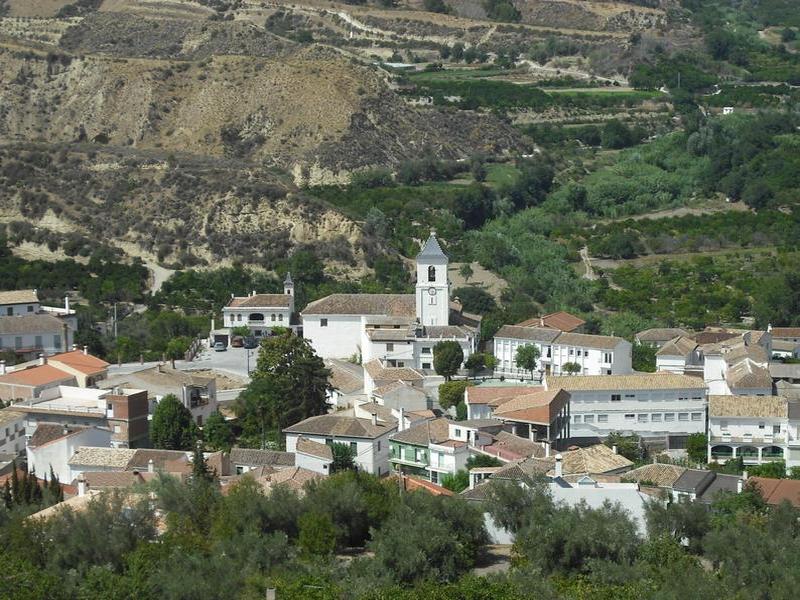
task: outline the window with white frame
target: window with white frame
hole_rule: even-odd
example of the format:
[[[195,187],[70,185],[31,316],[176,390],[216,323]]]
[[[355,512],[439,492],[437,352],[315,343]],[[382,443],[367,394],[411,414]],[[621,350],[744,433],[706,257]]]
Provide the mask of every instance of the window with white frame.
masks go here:
[[[689,413],[678,413],[678,420],[681,421],[689,421]]]
[[[320,327],[327,327],[328,325],[328,319],[326,318],[321,318],[320,321]]]
[[[621,401],[621,395],[619,394],[612,394],[611,397],[611,401],[613,402],[617,402]]]
[[[576,423],[581,423],[582,419],[582,415],[574,415],[573,418],[573,422]]]
[[[691,413],[691,420],[694,421],[702,421],[703,414],[701,413]]]
[[[641,423],[645,423],[648,422],[648,414],[638,414],[637,418],[637,422]]]
[[[758,429],[761,430],[765,429],[765,424],[764,422],[760,422],[758,426]]]
[[[594,423],[594,415],[588,414],[584,416],[584,422],[587,423]]]
[[[599,414],[598,416],[597,414],[597,419],[598,423],[608,423],[608,415],[606,414]]]
[[[636,415],[634,414],[625,414],[624,417],[626,421],[634,421],[636,417]]]
[[[675,420],[675,413],[665,413],[664,416],[664,421],[667,422],[674,422]]]
[[[612,353],[606,353],[603,353],[603,362],[606,364],[610,364],[612,361]]]
[[[661,422],[662,420],[662,414],[658,413],[655,413],[651,415],[651,422]]]
[[[389,352],[394,351],[394,344],[392,343],[387,343],[386,346],[386,351]]]

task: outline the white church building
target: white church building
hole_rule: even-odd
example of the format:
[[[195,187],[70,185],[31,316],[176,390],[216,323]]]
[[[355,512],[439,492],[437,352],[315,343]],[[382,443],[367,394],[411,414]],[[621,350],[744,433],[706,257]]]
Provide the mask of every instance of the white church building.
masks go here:
[[[334,294],[310,303],[301,313],[303,336],[308,339],[318,355],[324,358],[355,358],[364,363],[380,358],[387,366],[433,369],[433,348],[439,341],[454,340],[462,346],[465,359],[477,348],[479,318],[465,318],[456,304],[450,302],[450,283],[448,277],[448,259],[433,231],[416,258],[416,286],[414,294]]]

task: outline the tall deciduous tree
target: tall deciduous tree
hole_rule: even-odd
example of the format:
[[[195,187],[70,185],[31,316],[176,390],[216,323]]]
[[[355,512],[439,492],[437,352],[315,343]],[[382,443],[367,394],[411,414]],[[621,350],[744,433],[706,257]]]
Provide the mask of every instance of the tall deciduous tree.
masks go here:
[[[196,428],[191,413],[178,399],[175,395],[169,394],[159,402],[154,412],[150,429],[151,442],[155,448],[174,450],[191,450],[196,436]]]
[[[518,347],[515,356],[515,363],[517,368],[531,372],[531,377],[533,377],[537,366],[537,362],[540,356],[540,352],[537,346],[531,344],[527,344]]]
[[[464,360],[463,350],[458,342],[452,341],[441,341],[436,344],[433,349],[434,368],[437,374],[444,377],[448,382],[452,376],[456,374]]]
[[[234,440],[234,435],[231,426],[225,419],[219,411],[214,411],[207,419],[203,428],[203,435],[206,445],[212,450],[229,450],[233,444]]]
[[[264,340],[261,345],[256,369],[247,388],[240,396],[235,409],[241,420],[246,435],[265,435],[266,430],[290,425],[311,416],[323,414],[327,411],[326,395],[330,387],[328,381],[330,372],[307,340],[296,336],[288,329],[275,329],[277,334]]]
[[[334,442],[331,447],[333,458],[333,462],[331,466],[331,473],[355,469],[355,453],[349,444]]]

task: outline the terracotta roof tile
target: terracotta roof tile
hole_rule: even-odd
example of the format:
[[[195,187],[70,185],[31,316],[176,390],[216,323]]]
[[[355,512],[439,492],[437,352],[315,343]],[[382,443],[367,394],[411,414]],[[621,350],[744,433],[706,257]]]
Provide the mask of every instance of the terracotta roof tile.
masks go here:
[[[50,333],[57,334],[62,332],[64,323],[61,319],[48,313],[39,313],[14,316],[4,316],[0,317],[0,334],[29,334]]]
[[[37,294],[35,290],[29,289],[31,290],[22,290],[0,291],[0,305],[21,304],[30,304],[39,302]]]
[[[691,334],[686,330],[679,328],[651,328],[637,333],[635,336],[639,341],[646,342],[666,342],[677,337],[691,337]]]
[[[639,483],[645,482],[654,484],[659,487],[672,487],[675,482],[686,470],[687,468],[676,465],[656,463],[654,464],[648,464],[624,473],[623,479],[627,481],[633,481]]]
[[[255,294],[255,295],[243,297],[235,297],[230,300],[227,306],[233,308],[289,308],[291,303],[291,296],[288,294]]]
[[[569,401],[570,395],[562,389],[555,389],[547,391],[539,391],[518,396],[495,409],[494,416],[500,419],[548,425],[556,419],[559,413]]]
[[[548,388],[561,388],[569,392],[576,391],[590,391],[595,390],[604,391],[627,390],[670,389],[691,389],[704,390],[706,386],[702,378],[697,378],[684,375],[664,372],[622,375],[553,376],[549,375],[545,376],[545,381]]]
[[[69,382],[75,380],[74,376],[49,364],[45,364],[27,368],[7,373],[0,377],[0,383],[4,383],[25,386],[35,387],[50,384]]]
[[[784,418],[788,417],[789,404],[786,398],[779,396],[753,396],[731,395],[709,395],[708,400],[708,413],[710,417],[765,417]]]
[[[414,294],[333,294],[310,303],[302,312],[302,316],[313,315],[376,315],[416,317],[416,302]]]
[[[321,415],[308,418],[283,430],[284,433],[296,433],[314,435],[335,436],[374,439],[395,431],[397,427],[396,423],[380,423],[374,426],[370,419],[333,415]]]
[[[526,327],[511,325],[503,325],[497,332],[494,337],[498,338],[519,339],[531,341],[536,341],[549,343],[556,339],[560,333],[558,330],[540,327]]]
[[[307,439],[301,436],[297,440],[295,452],[304,454],[325,460],[333,461],[333,454],[331,446]]]
[[[800,507],[800,480],[782,479],[776,479],[757,477],[751,477],[747,481],[755,485],[761,494],[767,504],[775,506],[780,504],[784,501],[788,501],[792,506]]]
[[[485,404],[496,405],[498,406],[504,402],[525,393],[531,393],[545,389],[541,386],[498,386],[480,385],[478,386],[471,386],[466,389],[466,400],[467,404],[480,405]]]
[[[559,311],[542,316],[531,318],[517,324],[518,326],[529,327],[544,327],[556,329],[565,332],[571,332],[587,323],[583,319],[564,311]]]
[[[56,354],[49,358],[50,362],[62,363],[85,374],[90,375],[105,371],[110,366],[107,362],[90,354],[85,354],[79,350]]]

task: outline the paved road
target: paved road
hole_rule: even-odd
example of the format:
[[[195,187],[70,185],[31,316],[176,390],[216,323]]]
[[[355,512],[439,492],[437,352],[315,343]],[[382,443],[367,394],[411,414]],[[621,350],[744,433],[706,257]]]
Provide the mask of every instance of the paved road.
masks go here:
[[[175,367],[180,370],[188,370],[211,369],[226,373],[241,379],[248,379],[247,369],[248,363],[247,354],[249,353],[249,364],[251,372],[255,367],[258,349],[247,350],[243,348],[229,348],[223,352],[217,352],[206,350],[202,352],[192,361],[175,360]],[[112,364],[109,368],[109,376],[124,375],[155,367],[159,362],[147,362],[143,363],[135,362],[120,365]]]

